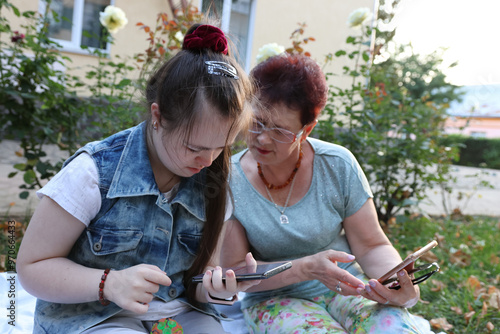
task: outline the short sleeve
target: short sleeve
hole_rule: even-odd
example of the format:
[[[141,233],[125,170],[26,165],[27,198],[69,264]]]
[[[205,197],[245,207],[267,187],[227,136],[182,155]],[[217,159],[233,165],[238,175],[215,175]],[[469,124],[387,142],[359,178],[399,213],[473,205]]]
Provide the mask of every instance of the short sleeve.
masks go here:
[[[88,227],[91,220],[96,216],[100,209],[101,205],[101,198],[98,181],[98,171],[95,163],[88,153],[82,153],[76,157],[58,173],[41,189],[37,191],[37,195],[40,199],[44,196],[48,196],[66,211],[79,220]]]

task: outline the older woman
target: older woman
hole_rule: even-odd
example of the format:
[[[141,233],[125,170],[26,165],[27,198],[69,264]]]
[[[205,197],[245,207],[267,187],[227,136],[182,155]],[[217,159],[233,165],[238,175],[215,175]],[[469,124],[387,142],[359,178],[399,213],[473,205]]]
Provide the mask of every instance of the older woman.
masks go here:
[[[292,268],[251,288],[241,303],[245,318],[251,333],[344,333],[348,332],[421,333],[418,325],[406,308],[415,305],[419,298],[419,289],[404,269],[397,273],[401,288],[393,291],[375,280],[400,262],[401,258],[379,225],[368,182],[356,159],[346,148],[308,137],[316,124],[317,119],[327,100],[327,87],[324,74],[314,60],[301,55],[282,54],[272,57],[258,65],[251,73],[257,84],[260,105],[255,107],[254,122],[247,140],[248,148],[234,156],[231,184],[235,205],[232,218],[227,222],[221,260],[224,266],[244,265],[245,256],[250,250],[260,263],[292,260]]]

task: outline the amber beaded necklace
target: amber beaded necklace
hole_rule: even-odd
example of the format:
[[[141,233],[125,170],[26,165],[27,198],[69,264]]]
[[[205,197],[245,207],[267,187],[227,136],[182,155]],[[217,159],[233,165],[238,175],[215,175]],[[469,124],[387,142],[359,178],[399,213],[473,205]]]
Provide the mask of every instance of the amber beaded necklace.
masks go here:
[[[265,177],[262,170],[261,166],[259,162],[257,162],[258,173],[261,179],[267,188],[268,189],[277,189],[275,190],[281,189],[287,186],[294,178],[297,172],[301,165],[301,161],[303,156],[302,145],[300,145],[300,150],[299,157],[296,163],[295,167],[290,176],[284,184],[280,185],[275,185],[268,182]]]

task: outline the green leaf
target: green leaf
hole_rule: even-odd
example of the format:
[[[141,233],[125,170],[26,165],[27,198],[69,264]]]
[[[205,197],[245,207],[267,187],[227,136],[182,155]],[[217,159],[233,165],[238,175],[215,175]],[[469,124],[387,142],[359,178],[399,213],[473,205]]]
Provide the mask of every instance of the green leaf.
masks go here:
[[[29,170],[27,171],[26,171],[23,177],[25,183],[32,185],[36,180],[36,175],[34,171],[33,170]]]
[[[28,191],[24,191],[20,193],[19,196],[21,199],[27,199],[29,195],[29,192]]]
[[[25,170],[26,166],[26,164],[20,163],[16,164],[13,167],[18,170],[23,171]]]
[[[335,55],[337,57],[339,57],[347,54],[347,52],[343,50],[340,50],[336,52]]]
[[[19,173],[17,172],[12,172],[8,174],[8,178],[12,178]]]

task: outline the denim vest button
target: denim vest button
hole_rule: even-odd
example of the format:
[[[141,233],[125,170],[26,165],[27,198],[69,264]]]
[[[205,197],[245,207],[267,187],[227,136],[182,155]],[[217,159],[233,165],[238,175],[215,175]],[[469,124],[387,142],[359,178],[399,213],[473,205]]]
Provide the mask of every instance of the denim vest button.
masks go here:
[[[177,293],[175,288],[170,288],[168,292],[169,296],[172,298],[176,297]]]
[[[93,247],[94,251],[98,252],[102,249],[102,245],[101,242],[98,242],[94,243]]]
[[[168,199],[164,197],[163,197],[161,201],[163,204],[167,203],[168,201]]]

